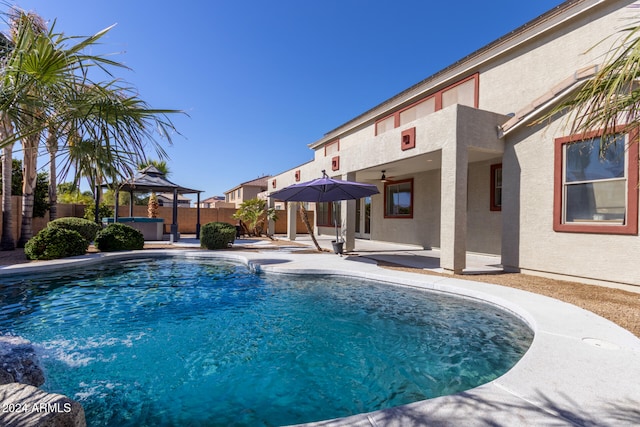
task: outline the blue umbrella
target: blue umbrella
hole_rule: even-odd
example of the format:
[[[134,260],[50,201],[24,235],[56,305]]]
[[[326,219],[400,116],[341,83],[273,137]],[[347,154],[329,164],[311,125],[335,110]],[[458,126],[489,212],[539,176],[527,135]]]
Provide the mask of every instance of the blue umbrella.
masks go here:
[[[289,186],[275,192],[269,194],[269,197],[284,201],[319,202],[331,202],[345,200],[353,200],[369,196],[380,193],[375,185],[350,181],[346,181],[329,178],[323,169],[323,177],[321,178]],[[338,240],[338,233],[337,222],[334,214],[334,224],[336,228],[336,243]]]

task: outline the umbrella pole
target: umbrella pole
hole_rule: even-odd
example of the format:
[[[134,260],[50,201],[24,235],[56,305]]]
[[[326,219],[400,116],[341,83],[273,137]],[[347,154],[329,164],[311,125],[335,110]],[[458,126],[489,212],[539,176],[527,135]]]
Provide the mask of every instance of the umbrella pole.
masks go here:
[[[332,202],[333,208],[334,225],[335,229],[336,237],[336,243],[340,242],[339,241],[339,237],[337,221],[337,217],[336,202]]]

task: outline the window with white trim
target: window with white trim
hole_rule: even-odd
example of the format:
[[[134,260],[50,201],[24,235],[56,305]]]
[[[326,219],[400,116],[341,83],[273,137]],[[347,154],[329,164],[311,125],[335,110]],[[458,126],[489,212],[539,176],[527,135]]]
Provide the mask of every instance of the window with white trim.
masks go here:
[[[625,151],[624,136],[603,141],[599,138],[595,138],[564,145],[563,202],[563,223],[582,222],[594,222],[618,224],[623,224],[625,219],[627,178],[625,172]]]

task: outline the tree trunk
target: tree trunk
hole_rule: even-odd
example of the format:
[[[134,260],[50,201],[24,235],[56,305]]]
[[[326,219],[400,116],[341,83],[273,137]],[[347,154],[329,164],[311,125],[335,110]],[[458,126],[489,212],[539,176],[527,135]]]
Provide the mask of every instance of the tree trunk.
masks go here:
[[[308,217],[306,209],[304,207],[303,203],[299,203],[300,211],[300,215],[302,220],[305,225],[310,236],[318,251],[322,252],[322,250],[317,241]]]
[[[26,243],[33,235],[32,223],[33,221],[33,212],[35,192],[35,188],[37,181],[37,160],[39,135],[35,134],[24,138],[23,143],[23,197],[21,231],[18,246],[23,248]]]
[[[56,134],[50,128],[47,143],[47,148],[50,157],[49,172],[49,186],[48,190],[49,204],[49,220],[52,221],[57,219],[57,179],[56,156],[58,149]]]
[[[2,236],[0,242],[0,250],[14,250],[16,246],[14,235],[14,220],[12,204],[12,153],[14,144],[12,143],[3,147],[2,164]],[[13,127],[11,122],[7,115],[2,114],[0,121],[0,140],[5,140],[8,136],[13,134]]]
[[[12,186],[12,156],[13,144],[3,147],[2,164],[2,237],[0,241],[0,250],[14,250],[16,247],[15,240],[13,235],[14,231],[14,222],[12,204],[12,196],[11,192]]]

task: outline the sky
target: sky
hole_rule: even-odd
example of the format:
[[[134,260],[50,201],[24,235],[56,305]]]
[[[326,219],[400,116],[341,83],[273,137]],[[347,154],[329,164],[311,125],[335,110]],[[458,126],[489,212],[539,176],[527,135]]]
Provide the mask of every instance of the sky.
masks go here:
[[[169,157],[170,179],[181,186],[202,190],[202,199],[218,195],[244,182],[266,175],[274,175],[314,159],[308,146],[330,131],[563,2],[559,0],[514,1],[510,0],[462,0],[451,2],[416,0],[381,1],[377,0],[184,0],[180,2],[161,0],[22,0],[8,3],[39,14],[67,36],[88,36],[115,24],[91,54],[108,54],[131,69],[116,69],[116,75],[138,89],[139,96],[153,108],[180,110],[185,113],[170,115],[177,131],[171,145],[159,138]]]

